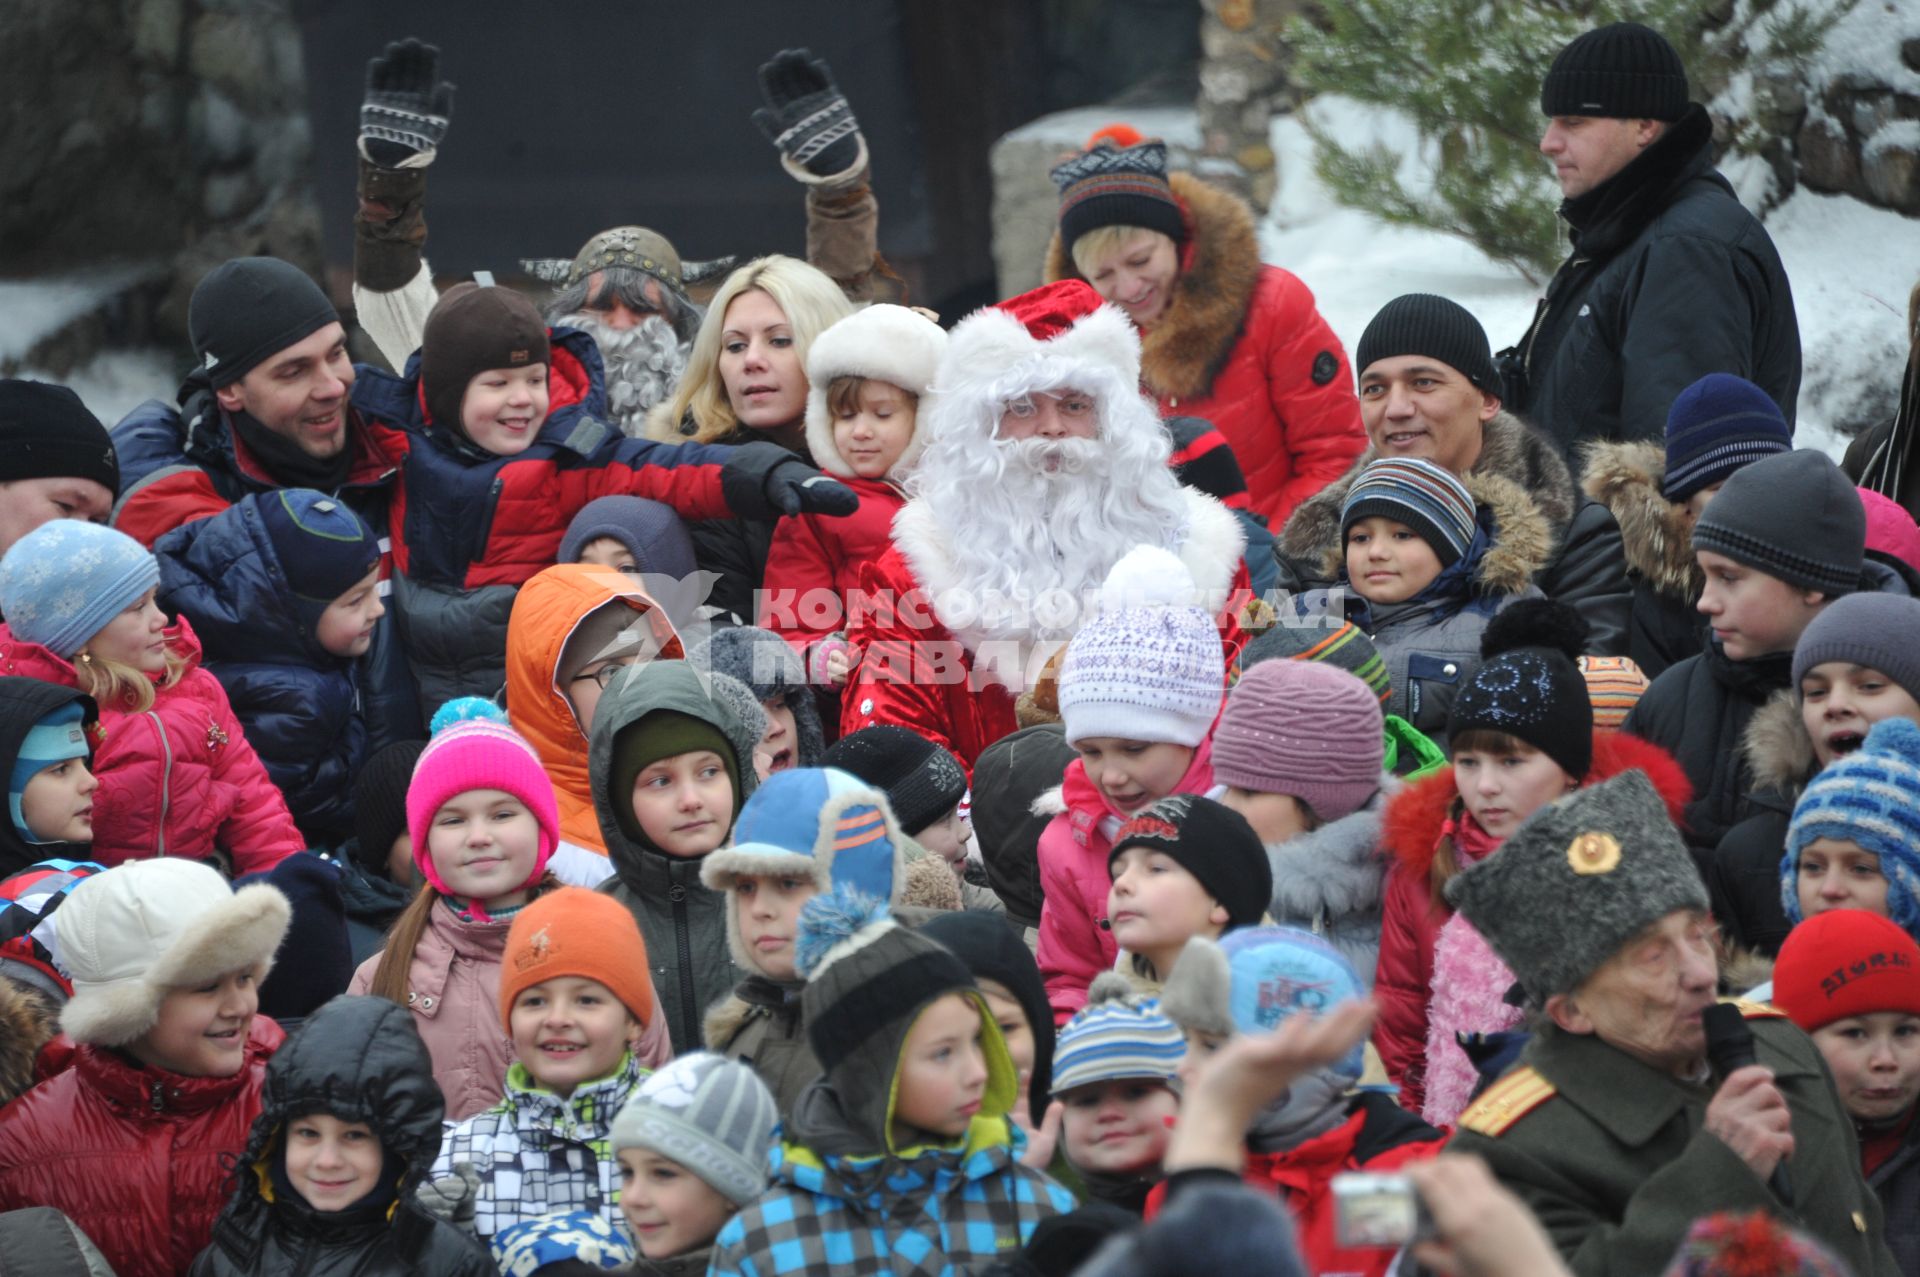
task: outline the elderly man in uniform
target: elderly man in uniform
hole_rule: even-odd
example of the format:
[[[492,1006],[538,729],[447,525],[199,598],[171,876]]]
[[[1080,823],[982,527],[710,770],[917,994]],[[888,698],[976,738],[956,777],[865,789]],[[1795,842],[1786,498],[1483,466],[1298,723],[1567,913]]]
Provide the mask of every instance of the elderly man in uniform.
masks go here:
[[[1629,772],[1543,809],[1511,835],[1500,851],[1451,880],[1445,894],[1512,970],[1540,1021],[1518,1064],[1463,1113],[1452,1149],[1477,1154],[1533,1210],[1577,1275],[1641,1275],[1663,1271],[1695,1219],[1719,1211],[1767,1210],[1825,1242],[1861,1277],[1890,1277],[1898,1271],[1884,1241],[1881,1207],[1863,1178],[1853,1130],[1817,1048],[1777,1010],[1742,1003],[1758,1062],[1722,1074],[1710,1063],[1704,1013],[1714,1005],[1718,974],[1707,893],[1660,799],[1643,772]]]

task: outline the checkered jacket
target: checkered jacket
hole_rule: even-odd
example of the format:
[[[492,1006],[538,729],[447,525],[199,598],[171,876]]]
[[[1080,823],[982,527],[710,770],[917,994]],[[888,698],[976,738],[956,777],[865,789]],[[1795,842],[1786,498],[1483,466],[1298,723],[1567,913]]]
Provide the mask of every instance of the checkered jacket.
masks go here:
[[[824,1158],[803,1146],[784,1141],[771,1152],[774,1185],[724,1226],[715,1242],[710,1277],[766,1277],[788,1273],[887,1274],[946,1277],[982,1269],[1024,1247],[1040,1220],[1074,1209],[1073,1196],[1045,1175],[1016,1162],[1021,1137],[1001,1119],[976,1118],[963,1145],[914,1150],[895,1158]]]
[[[612,1124],[621,1106],[648,1072],[629,1052],[612,1076],[581,1086],[566,1100],[538,1087],[520,1063],[510,1067],[502,1100],[490,1109],[449,1126],[431,1174],[434,1179],[453,1174],[456,1163],[471,1163],[480,1180],[473,1227],[483,1244],[509,1225],[557,1212],[586,1211],[599,1214],[616,1227],[625,1228],[618,1205],[618,1167],[610,1140]]]

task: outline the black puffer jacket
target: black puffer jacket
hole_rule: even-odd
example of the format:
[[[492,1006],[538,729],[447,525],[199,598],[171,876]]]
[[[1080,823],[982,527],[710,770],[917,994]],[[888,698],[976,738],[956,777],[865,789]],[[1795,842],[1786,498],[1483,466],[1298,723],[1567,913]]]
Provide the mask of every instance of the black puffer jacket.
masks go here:
[[[268,1068],[261,1112],[236,1173],[237,1191],[215,1224],[212,1245],[194,1262],[191,1277],[297,1273],[319,1277],[493,1277],[499,1272],[476,1238],[428,1215],[415,1204],[414,1193],[439,1151],[444,1105],[427,1052],[405,1008],[381,998],[342,996],[327,1003],[276,1053]],[[376,1193],[375,1200],[338,1212],[318,1213],[292,1193],[274,1189],[271,1165],[280,1156],[287,1122],[319,1112],[370,1126],[397,1167],[396,1198]]]
[[[1709,372],[1736,373],[1765,389],[1792,425],[1801,374],[1800,341],[1788,279],[1770,237],[1713,167],[1712,128],[1705,109],[1697,104],[1621,173],[1560,209],[1571,230],[1573,252],[1552,280],[1527,336],[1501,357],[1509,409],[1543,430],[1569,456],[1589,440],[1662,439],[1668,410],[1679,392]]]
[[[1752,781],[1745,815],[1718,843],[1707,878],[1714,913],[1729,943],[1772,959],[1791,928],[1781,898],[1780,870],[1793,808],[1819,765],[1792,688],[1775,694],[1752,718],[1739,745]]]
[[[93,742],[99,719],[94,699],[74,688],[25,677],[0,677],[0,764],[10,772],[28,732],[43,717],[62,705],[78,700],[82,705],[89,742]],[[60,843],[30,843],[15,827],[9,814],[0,812],[0,878],[6,878],[44,859],[91,860],[91,845]],[[92,767],[91,747],[87,762]]]

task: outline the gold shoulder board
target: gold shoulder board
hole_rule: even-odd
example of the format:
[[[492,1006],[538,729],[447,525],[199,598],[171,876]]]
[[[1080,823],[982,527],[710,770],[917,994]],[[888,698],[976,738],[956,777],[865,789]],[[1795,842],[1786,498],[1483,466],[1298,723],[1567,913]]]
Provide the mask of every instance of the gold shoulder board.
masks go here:
[[[1556,1094],[1558,1088],[1531,1067],[1523,1066],[1505,1076],[1487,1090],[1462,1113],[1458,1121],[1458,1128],[1497,1138],[1516,1122]]]
[[[1726,998],[1721,1001],[1729,1002],[1738,1007],[1743,1017],[1748,1019],[1759,1018],[1787,1018],[1786,1013],[1770,1003],[1758,1002],[1740,998]]]

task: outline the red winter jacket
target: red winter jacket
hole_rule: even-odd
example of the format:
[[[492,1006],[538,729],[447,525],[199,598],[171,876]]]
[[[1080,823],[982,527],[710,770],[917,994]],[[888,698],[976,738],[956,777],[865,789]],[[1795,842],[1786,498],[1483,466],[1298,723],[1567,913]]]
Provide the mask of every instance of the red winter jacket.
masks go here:
[[[176,686],[158,691],[152,708],[135,714],[103,701],[94,769],[101,784],[95,796],[93,859],[107,865],[164,855],[204,858],[223,850],[230,855],[235,876],[268,869],[307,846],[281,796],[247,739],[218,680],[199,666],[201,648],[184,616],[167,632],[175,651],[189,659],[188,671]],[[82,687],[74,666],[40,645],[20,642],[0,623],[0,674],[26,676],[65,686]]]
[[[1335,1175],[1355,1171],[1390,1172],[1438,1155],[1448,1137],[1398,1108],[1383,1093],[1371,1092],[1359,1095],[1348,1104],[1349,1118],[1338,1127],[1281,1153],[1249,1154],[1242,1176],[1243,1182],[1262,1192],[1276,1193],[1291,1211],[1303,1272],[1381,1277],[1388,1272],[1397,1249],[1393,1247],[1340,1248],[1335,1241],[1335,1206],[1330,1184]],[[1160,1210],[1167,1190],[1164,1181],[1150,1193],[1145,1218],[1152,1220]]]
[[[231,1078],[188,1077],[137,1064],[115,1051],[89,1045],[72,1050],[71,1065],[0,1111],[0,1212],[43,1204],[61,1210],[98,1246],[118,1277],[176,1277],[210,1242],[214,1220],[229,1197],[229,1161],[244,1152],[253,1120],[259,1114],[267,1061],[286,1036],[270,1018],[256,1015],[250,1027],[245,1066]]]
[[[1107,867],[1113,836],[1126,818],[1087,777],[1081,759],[1069,762],[1057,794],[1060,806],[1039,837],[1037,854],[1043,897],[1036,955],[1057,1025],[1062,1025],[1084,1006],[1091,981],[1116,963],[1119,948],[1111,933],[1099,925],[1107,917],[1111,880]],[[1203,794],[1214,785],[1209,741],[1202,741],[1173,793]]]
[[[1414,1113],[1422,1111],[1435,943],[1452,910],[1432,902],[1437,845],[1458,798],[1451,765],[1410,784],[1387,803],[1381,841],[1393,858],[1384,886],[1382,931],[1374,989],[1378,1013],[1373,1039],[1389,1078],[1400,1087],[1399,1103]],[[1594,732],[1592,764],[1583,785],[1592,785],[1634,768],[1645,772],[1665,801],[1677,827],[1693,791],[1680,764],[1664,749],[1623,733],[1598,729]]]
[[[880,559],[891,546],[893,518],[906,502],[898,487],[886,481],[838,475],[839,481],[856,491],[861,501],[857,510],[849,516],[792,515],[781,518],[775,527],[762,582],[762,595],[757,624],[782,636],[805,656],[809,645],[847,627],[846,598],[860,587],[865,565]]]
[[[1258,237],[1251,213],[1240,200],[1184,173],[1169,178],[1187,226],[1175,293],[1160,321],[1142,337],[1142,380],[1164,414],[1208,418],[1226,438],[1245,476],[1253,511],[1280,529],[1296,505],[1342,474],[1366,447],[1352,369],[1341,343],[1317,309],[1312,293],[1294,274],[1260,262]],[[1056,232],[1047,263],[1047,279],[1082,278]]]

